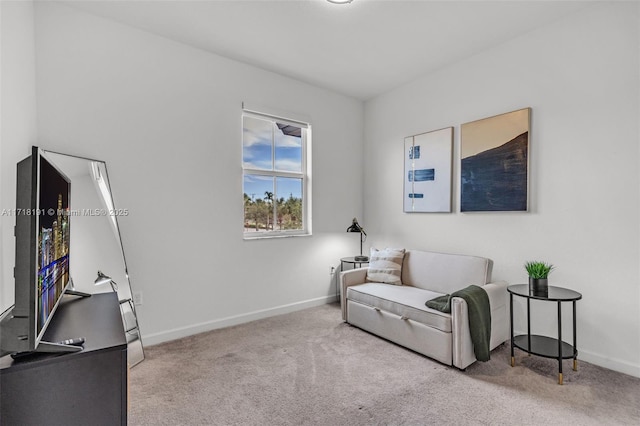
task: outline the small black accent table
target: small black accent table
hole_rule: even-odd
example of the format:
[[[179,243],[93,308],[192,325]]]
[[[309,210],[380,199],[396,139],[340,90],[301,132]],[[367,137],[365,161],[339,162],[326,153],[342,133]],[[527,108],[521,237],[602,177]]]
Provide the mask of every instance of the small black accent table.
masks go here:
[[[340,259],[341,263],[340,268],[340,272],[344,272],[344,264],[351,264],[353,268],[361,268],[363,264],[369,264],[369,260],[356,260],[354,255],[353,257],[344,257]],[[336,279],[336,296],[338,300],[340,300],[341,292],[340,285],[339,287],[338,279]]]
[[[358,268],[362,267],[362,264],[368,264],[370,260],[356,260],[355,257],[344,257],[340,259],[341,261],[341,272],[344,268],[344,264],[352,264],[354,268]]]
[[[562,360],[573,358],[573,370],[577,371],[576,320],[576,301],[582,299],[582,294],[566,288],[548,286],[548,295],[544,296],[536,295],[530,292],[528,284],[510,285],[507,289],[510,295],[511,365],[515,366],[514,348],[516,347],[530,354],[558,360],[559,366],[558,384],[563,385]],[[530,306],[531,299],[543,301],[557,302],[558,338],[536,335],[531,335]],[[513,305],[513,295],[527,298],[527,334],[514,336]],[[573,308],[573,345],[562,341],[561,302],[572,302]]]

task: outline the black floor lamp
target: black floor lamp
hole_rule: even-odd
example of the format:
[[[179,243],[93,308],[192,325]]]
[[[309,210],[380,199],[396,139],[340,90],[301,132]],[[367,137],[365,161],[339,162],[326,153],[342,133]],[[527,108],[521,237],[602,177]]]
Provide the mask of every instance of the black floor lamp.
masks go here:
[[[347,228],[346,232],[356,232],[360,233],[360,255],[354,257],[354,261],[360,261],[365,262],[369,260],[369,256],[364,256],[362,252],[363,250],[363,243],[366,239],[367,234],[357,221],[357,218],[353,218],[352,225]]]

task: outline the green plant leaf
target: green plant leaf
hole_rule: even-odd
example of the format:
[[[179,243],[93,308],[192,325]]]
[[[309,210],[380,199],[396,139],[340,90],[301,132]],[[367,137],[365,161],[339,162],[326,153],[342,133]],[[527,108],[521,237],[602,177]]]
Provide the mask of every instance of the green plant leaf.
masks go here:
[[[543,279],[548,278],[549,273],[554,269],[554,265],[550,264],[546,262],[538,261],[529,261],[524,264],[525,269],[527,272],[530,278],[539,279]]]

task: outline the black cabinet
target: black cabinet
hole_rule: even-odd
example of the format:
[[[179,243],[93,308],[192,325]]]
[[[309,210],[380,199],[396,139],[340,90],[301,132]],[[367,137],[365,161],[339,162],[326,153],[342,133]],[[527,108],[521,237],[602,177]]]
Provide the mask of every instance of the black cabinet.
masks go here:
[[[0,359],[0,425],[127,425],[127,393],[128,385],[127,344],[117,297],[114,293],[104,293],[85,298],[64,296],[42,340],[53,342],[80,337],[85,337],[84,349],[80,352],[59,354],[38,354],[19,360],[13,360],[9,355]]]

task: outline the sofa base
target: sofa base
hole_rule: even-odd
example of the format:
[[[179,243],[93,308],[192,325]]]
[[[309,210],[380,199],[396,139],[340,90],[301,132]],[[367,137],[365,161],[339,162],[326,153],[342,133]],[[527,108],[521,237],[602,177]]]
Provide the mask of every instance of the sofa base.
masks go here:
[[[347,322],[357,327],[441,362],[450,366],[453,362],[452,345],[452,335],[409,319],[404,319],[397,315],[347,299]]]

